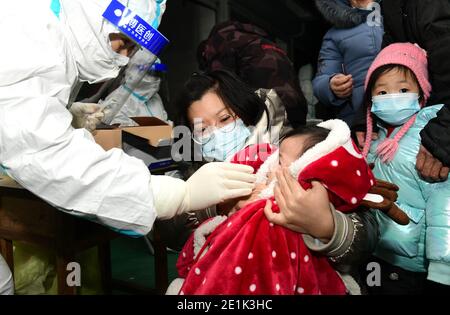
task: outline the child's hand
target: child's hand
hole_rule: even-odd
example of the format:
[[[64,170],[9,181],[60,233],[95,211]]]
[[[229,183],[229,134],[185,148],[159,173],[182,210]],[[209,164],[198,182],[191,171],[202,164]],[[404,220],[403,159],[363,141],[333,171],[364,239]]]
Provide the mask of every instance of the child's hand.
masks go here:
[[[275,190],[275,199],[280,209],[280,213],[273,213],[271,209],[271,205],[270,201],[266,204],[265,213],[269,221],[300,233],[304,233],[323,240],[330,240],[334,231],[334,222],[332,213],[329,204],[328,191],[318,182],[312,182],[312,189],[304,190],[301,186],[291,175],[287,167],[283,171],[277,171],[277,177],[278,181]]]
[[[353,88],[353,82],[352,75],[336,74],[338,75],[333,76],[330,81],[330,87],[333,92],[338,98],[342,98],[343,99],[348,97],[352,94]]]

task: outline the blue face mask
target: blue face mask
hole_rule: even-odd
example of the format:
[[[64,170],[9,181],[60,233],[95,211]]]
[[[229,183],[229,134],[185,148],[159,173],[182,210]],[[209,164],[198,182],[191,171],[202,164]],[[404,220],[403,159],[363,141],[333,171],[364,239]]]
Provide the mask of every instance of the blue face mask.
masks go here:
[[[372,105],[371,112],[379,118],[385,122],[391,125],[396,126],[402,125],[406,122],[415,114],[420,111],[419,97],[417,93],[392,93],[394,94],[389,94],[374,96],[372,99]]]
[[[251,134],[250,130],[245,125],[241,119],[236,119],[234,127],[231,131],[229,125],[225,126],[219,129],[214,131],[210,140],[206,143],[202,145],[203,156],[208,159],[214,159],[218,161],[224,161],[239,151],[243,148],[247,139]]]

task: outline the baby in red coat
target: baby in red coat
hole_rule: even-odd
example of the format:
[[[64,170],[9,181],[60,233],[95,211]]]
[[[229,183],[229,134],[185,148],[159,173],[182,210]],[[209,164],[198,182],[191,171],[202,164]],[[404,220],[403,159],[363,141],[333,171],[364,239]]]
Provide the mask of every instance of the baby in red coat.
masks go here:
[[[181,279],[171,285],[167,293],[193,294],[345,294],[346,290],[341,278],[330,265],[327,259],[310,252],[306,246],[301,235],[288,229],[270,223],[264,215],[264,209],[267,199],[272,200],[274,211],[279,211],[273,197],[273,189],[275,181],[270,174],[279,164],[289,167],[291,173],[305,189],[309,188],[312,180],[321,181],[329,193],[330,200],[337,209],[344,211],[355,210],[375,181],[369,168],[350,138],[350,132],[345,122],[333,120],[322,123],[317,127],[291,133],[282,141],[279,152],[272,145],[259,145],[247,147],[232,158],[230,162],[251,165],[257,170],[257,183],[267,186],[246,201],[239,201],[236,208],[240,210],[228,217],[216,217],[202,224],[187,242],[181,253],[177,266]]]
[[[279,168],[284,167],[288,167],[302,156],[308,150],[320,142],[325,141],[329,134],[330,130],[319,126],[304,126],[288,132],[281,140],[279,150],[276,146],[269,144],[250,145],[231,158],[230,163],[243,164],[251,166],[257,171],[270,155],[274,154],[278,154],[278,164],[271,168],[267,177],[262,176],[260,171],[260,177],[253,192],[250,196],[239,199],[230,200],[223,204],[217,205],[218,213],[230,215],[254,201],[260,199],[261,193],[275,177],[275,171]]]

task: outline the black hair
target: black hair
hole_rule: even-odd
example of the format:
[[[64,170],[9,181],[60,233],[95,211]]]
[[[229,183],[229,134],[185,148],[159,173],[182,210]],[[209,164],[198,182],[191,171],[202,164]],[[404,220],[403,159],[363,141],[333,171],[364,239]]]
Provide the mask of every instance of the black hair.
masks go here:
[[[323,141],[329,136],[330,130],[325,128],[314,125],[307,125],[305,126],[301,126],[287,132],[281,140],[280,144],[288,138],[298,136],[307,136],[304,143],[301,154],[305,153],[306,151],[310,149],[315,145]]]
[[[233,73],[225,70],[216,70],[206,72],[193,74],[184,85],[182,89],[179,93],[175,102],[175,107],[177,111],[176,125],[192,126],[188,117],[188,110],[192,103],[201,99],[208,91],[214,91],[223,102],[227,108],[231,109],[247,126],[253,126],[259,121],[265,111],[268,115],[268,110],[263,99],[258,96],[253,89],[243,82]],[[269,120],[267,127],[269,129]]]
[[[372,91],[376,83],[380,76],[395,69],[403,73],[406,77],[409,73],[419,88],[419,102],[423,100],[424,98],[423,92],[421,87],[413,71],[407,67],[403,65],[397,64],[388,64],[380,67],[374,70],[368,82],[364,97],[365,104],[369,105],[372,101]]]

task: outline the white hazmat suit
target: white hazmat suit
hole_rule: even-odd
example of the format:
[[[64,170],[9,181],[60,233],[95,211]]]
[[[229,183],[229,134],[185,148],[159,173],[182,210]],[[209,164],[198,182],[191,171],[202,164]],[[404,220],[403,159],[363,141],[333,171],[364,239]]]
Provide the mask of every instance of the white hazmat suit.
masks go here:
[[[163,104],[161,97],[157,94],[160,88],[161,78],[156,75],[157,74],[148,73],[143,78],[141,82],[137,85],[124,105],[115,116],[110,124],[118,123],[122,126],[137,126],[137,123],[133,121],[130,117],[156,117],[164,121],[168,121],[168,116]],[[114,98],[117,93],[126,93],[129,88],[127,84],[128,78],[133,67],[137,67],[143,63],[140,59],[141,51],[138,51],[130,60],[130,62],[125,70],[124,81],[119,87],[106,97],[105,102],[110,98]]]
[[[134,56],[130,59],[124,72],[124,82],[103,101],[96,103],[82,103],[78,102],[71,105],[70,110],[74,118],[71,125],[75,128],[85,128],[90,131],[94,131],[98,123],[106,120],[106,124],[114,124],[118,123],[122,126],[134,126],[138,125],[128,117],[155,116],[167,122],[167,114],[164,109],[161,98],[156,94],[159,90],[160,78],[149,74],[142,78],[141,82],[137,84],[133,83],[137,74],[141,71],[142,67],[148,65],[148,52],[144,49],[138,49]],[[145,1],[139,0],[127,1],[123,0],[125,4],[153,27],[157,29],[160,24],[163,15],[166,9],[166,0],[149,0]],[[104,112],[103,108],[110,100],[114,103],[120,103],[124,95],[130,96],[116,113],[114,106]],[[120,33],[119,29],[112,25],[107,25],[110,33]],[[105,104],[100,107],[99,104]],[[97,98],[94,94],[93,98]]]

